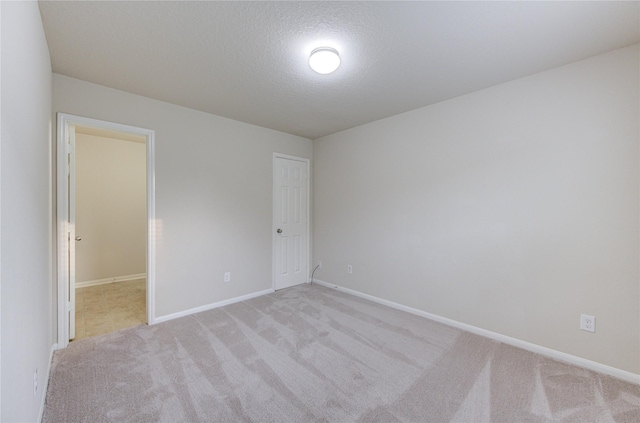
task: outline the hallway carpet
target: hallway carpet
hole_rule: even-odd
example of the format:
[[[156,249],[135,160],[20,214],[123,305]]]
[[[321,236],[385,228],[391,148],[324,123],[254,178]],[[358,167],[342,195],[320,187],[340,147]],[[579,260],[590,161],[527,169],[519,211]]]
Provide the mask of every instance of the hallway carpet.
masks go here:
[[[75,336],[74,341],[95,336],[109,333],[122,329],[138,325],[146,322],[146,279],[133,280],[79,288],[76,289],[75,310]]]
[[[152,326],[142,325],[95,338],[81,340],[54,354],[43,422],[400,422],[636,422],[640,421],[640,387],[547,358],[324,287],[308,284]]]

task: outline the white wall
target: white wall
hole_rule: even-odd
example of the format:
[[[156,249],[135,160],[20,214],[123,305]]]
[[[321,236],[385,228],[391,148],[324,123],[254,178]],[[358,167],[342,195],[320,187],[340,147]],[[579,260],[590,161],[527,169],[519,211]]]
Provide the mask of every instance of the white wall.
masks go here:
[[[635,373],[640,373],[639,206],[639,49],[636,45],[319,139],[314,141],[314,260],[322,259],[323,267],[316,272],[316,278],[465,323]],[[597,317],[597,332],[593,334],[578,330],[581,312]],[[346,264],[353,265],[353,275],[346,275]]]
[[[50,59],[37,2],[2,2],[1,23],[1,128],[1,284],[1,390],[2,410],[0,419],[4,422],[37,421],[42,400],[51,347],[53,343],[51,311],[53,282],[51,266],[51,142],[51,74]],[[33,373],[37,367],[39,392],[33,394]]]
[[[80,283],[119,277],[142,274],[146,272],[146,233],[147,227],[146,204],[146,147],[145,143],[103,137],[76,132],[75,143],[76,209],[76,235],[81,236],[82,240],[76,243],[76,282]]]
[[[208,114],[59,75],[53,74],[54,111],[72,114],[155,130],[156,158],[156,243],[157,247],[156,286],[156,318],[161,316],[272,288],[272,259],[271,245],[272,193],[272,154],[277,152],[308,158],[312,155],[312,144],[310,140]],[[233,281],[224,284],[223,274],[231,271]]]

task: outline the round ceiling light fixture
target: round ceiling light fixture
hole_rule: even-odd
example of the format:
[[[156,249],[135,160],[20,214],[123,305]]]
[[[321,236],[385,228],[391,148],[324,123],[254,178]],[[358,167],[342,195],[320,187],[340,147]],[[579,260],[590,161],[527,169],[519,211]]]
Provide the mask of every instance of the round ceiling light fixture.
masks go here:
[[[321,47],[313,50],[310,55],[309,62],[310,67],[316,72],[322,74],[328,74],[333,72],[340,66],[340,57],[337,50],[329,47]]]

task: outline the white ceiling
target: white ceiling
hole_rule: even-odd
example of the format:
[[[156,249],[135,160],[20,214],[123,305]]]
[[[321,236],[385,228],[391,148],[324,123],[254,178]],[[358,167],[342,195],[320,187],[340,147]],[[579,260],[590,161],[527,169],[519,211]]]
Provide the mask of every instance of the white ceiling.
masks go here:
[[[40,1],[40,7],[54,72],[237,120],[313,139],[346,129],[639,42],[640,39],[639,1],[543,2],[239,2],[147,2]],[[341,53],[342,65],[331,75],[314,74],[307,62],[310,51],[319,46],[335,47]]]

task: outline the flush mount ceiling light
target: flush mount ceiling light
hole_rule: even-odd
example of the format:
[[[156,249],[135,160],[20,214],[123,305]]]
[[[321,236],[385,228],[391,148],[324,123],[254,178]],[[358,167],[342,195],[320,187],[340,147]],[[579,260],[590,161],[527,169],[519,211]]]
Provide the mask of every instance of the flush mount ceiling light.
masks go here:
[[[340,57],[336,49],[328,47],[321,47],[313,50],[310,55],[309,62],[310,67],[316,72],[322,74],[328,74],[333,72],[340,66]]]

